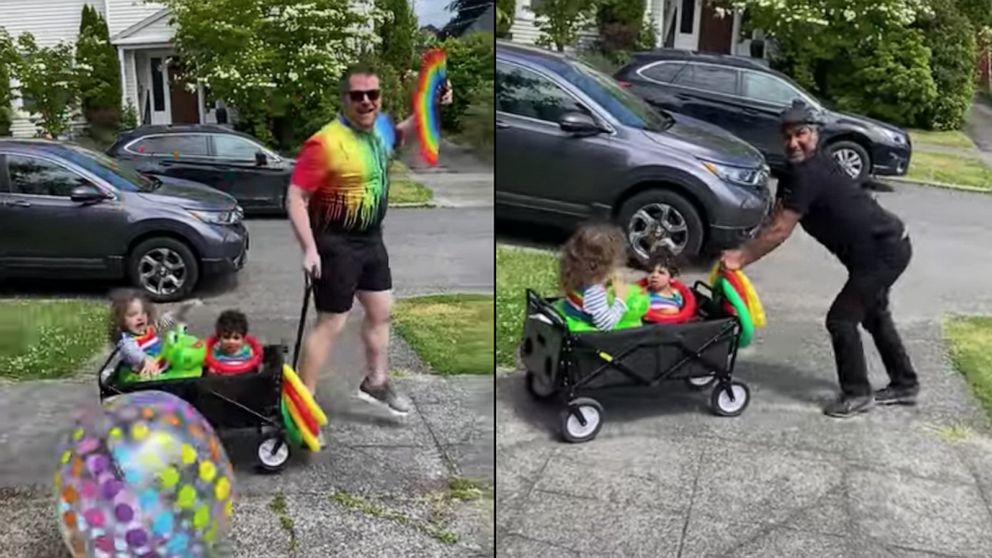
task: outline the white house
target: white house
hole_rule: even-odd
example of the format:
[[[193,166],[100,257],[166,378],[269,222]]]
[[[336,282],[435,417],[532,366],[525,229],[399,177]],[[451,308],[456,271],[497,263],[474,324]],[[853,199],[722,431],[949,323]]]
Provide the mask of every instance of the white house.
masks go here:
[[[741,13],[737,11],[721,15],[705,0],[645,0],[645,17],[655,23],[659,46],[689,50],[728,54],[749,54],[749,40],[741,38]],[[535,43],[540,35],[532,10],[542,0],[517,0],[514,22],[510,30],[511,40],[523,43]],[[594,30],[580,33],[579,42],[587,44],[597,36]]]
[[[15,38],[26,31],[32,33],[40,46],[50,46],[62,41],[74,43],[78,35],[83,5],[89,4],[101,12],[107,21],[111,42],[116,47],[122,78],[122,105],[133,104],[138,110],[140,123],[167,124],[216,122],[214,107],[207,107],[203,87],[188,86],[178,80],[175,73],[176,52],[172,43],[174,32],[168,22],[170,12],[161,4],[136,0],[4,0],[0,15],[0,24]],[[19,100],[15,100],[16,113],[11,133],[16,136],[34,136],[35,128],[21,108]]]

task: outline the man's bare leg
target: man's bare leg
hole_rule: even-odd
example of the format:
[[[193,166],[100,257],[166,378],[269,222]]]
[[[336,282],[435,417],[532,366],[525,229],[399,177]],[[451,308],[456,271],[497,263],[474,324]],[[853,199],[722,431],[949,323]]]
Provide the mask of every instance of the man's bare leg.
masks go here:
[[[390,318],[392,303],[392,296],[390,291],[371,292],[365,291],[359,291],[357,296],[365,311],[365,315],[361,329],[361,336],[366,355],[366,376],[370,385],[377,387],[383,385],[388,379],[387,375],[388,363],[388,349],[390,333]]]
[[[318,313],[317,323],[305,340],[301,366],[299,371],[301,379],[311,393],[315,394],[320,372],[329,358],[335,342],[343,329],[347,319],[348,313]]]
[[[392,303],[392,297],[389,291],[370,292],[361,290],[357,295],[365,311],[365,317],[362,324],[361,334],[366,353],[366,377],[360,387],[359,394],[362,399],[387,406],[393,414],[406,415],[410,410],[410,404],[394,390],[388,379],[388,349],[390,329],[390,314]]]

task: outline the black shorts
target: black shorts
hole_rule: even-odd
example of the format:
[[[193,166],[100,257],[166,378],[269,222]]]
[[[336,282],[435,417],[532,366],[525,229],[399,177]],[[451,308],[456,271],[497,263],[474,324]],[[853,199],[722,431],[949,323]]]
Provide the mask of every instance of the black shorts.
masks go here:
[[[381,233],[359,234],[335,233],[324,233],[316,236],[317,249],[321,259],[321,274],[315,285],[315,306],[318,312],[333,313],[344,313],[351,309],[356,291],[367,291],[374,292],[387,291],[392,288],[391,275],[387,252],[383,242]]]

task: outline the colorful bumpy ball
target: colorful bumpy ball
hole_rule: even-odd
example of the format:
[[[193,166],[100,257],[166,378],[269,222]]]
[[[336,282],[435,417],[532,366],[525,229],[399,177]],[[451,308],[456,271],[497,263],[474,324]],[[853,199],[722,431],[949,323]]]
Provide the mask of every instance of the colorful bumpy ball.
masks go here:
[[[178,558],[207,556],[226,535],[230,527],[233,510],[233,469],[221,444],[209,423],[188,403],[170,394],[158,391],[142,391],[119,396],[107,401],[104,406],[80,417],[58,447],[58,469],[54,477],[58,517],[64,539],[74,557]]]

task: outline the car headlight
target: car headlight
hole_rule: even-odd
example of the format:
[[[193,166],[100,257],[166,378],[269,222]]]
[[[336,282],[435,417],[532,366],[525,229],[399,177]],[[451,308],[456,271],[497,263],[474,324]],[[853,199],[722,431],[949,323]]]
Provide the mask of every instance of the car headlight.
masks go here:
[[[906,136],[904,133],[887,130],[883,130],[883,135],[887,138],[894,143],[898,145],[907,145],[907,140]]]
[[[767,181],[769,174],[767,167],[765,166],[757,168],[741,167],[732,166],[714,163],[709,161],[702,161],[704,167],[720,179],[734,184],[752,187],[757,187],[763,184]]]
[[[239,207],[233,210],[222,211],[188,210],[193,216],[205,223],[219,225],[234,225],[240,222],[243,214],[241,208]]]

